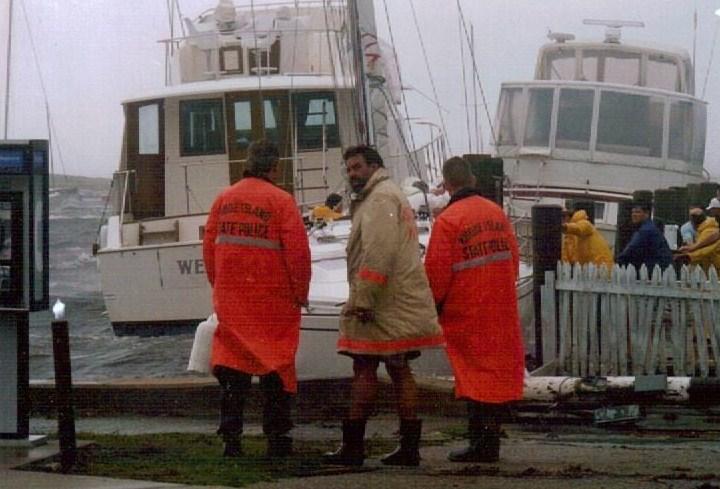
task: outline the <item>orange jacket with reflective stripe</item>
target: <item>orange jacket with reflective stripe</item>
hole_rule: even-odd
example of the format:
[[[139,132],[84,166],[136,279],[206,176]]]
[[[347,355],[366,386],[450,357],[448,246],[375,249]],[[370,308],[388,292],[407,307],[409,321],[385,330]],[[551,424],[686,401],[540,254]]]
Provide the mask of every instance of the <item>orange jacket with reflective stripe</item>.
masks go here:
[[[428,247],[425,264],[435,301],[440,307],[440,322],[446,338],[448,355],[454,372],[456,396],[482,402],[497,403],[521,399],[523,391],[524,367],[524,352],[519,322],[516,287],[519,262],[517,243],[511,226],[499,206],[463,188],[435,222]]]
[[[213,301],[219,324],[215,334],[211,362],[213,367],[220,365],[255,375],[261,375],[276,371],[280,376],[286,391],[296,393],[295,356],[298,346],[301,315],[300,305],[307,302],[311,269],[309,245],[302,218],[291,195],[267,181],[247,176],[226,190],[216,200],[208,217],[203,242],[203,252],[208,278],[213,288]]]
[[[412,210],[401,189],[389,179],[385,169],[378,169],[372,176],[352,207],[352,228],[347,247],[348,279],[351,291],[344,312],[358,308],[370,309],[375,313],[374,321],[364,323],[354,316],[342,316],[338,351],[348,353],[387,355],[440,346],[444,343],[426,276],[420,257],[417,228]]]

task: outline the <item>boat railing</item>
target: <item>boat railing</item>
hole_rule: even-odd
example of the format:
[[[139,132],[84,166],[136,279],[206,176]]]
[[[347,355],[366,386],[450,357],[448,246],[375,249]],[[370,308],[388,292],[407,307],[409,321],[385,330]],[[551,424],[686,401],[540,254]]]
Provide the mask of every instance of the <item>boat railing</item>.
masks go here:
[[[441,180],[442,166],[447,157],[447,147],[445,135],[441,133],[435,136],[428,142],[413,151],[396,154],[385,157],[388,162],[397,165],[397,161],[406,162],[408,175],[416,176],[426,182],[433,182]]]
[[[643,166],[658,166],[658,160],[666,160],[668,170],[701,174],[704,155],[707,112],[706,103],[690,95],[665,90],[585,81],[536,80],[523,82],[510,82],[502,84],[497,123],[499,130],[497,145],[499,155],[506,157],[517,157],[527,155],[587,160],[602,160],[612,163],[635,164]]]

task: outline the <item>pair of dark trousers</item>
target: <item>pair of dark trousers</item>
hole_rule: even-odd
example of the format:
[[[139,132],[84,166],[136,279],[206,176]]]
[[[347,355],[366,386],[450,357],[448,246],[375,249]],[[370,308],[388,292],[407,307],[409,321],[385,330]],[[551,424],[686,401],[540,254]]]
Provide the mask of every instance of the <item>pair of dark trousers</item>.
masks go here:
[[[222,392],[220,414],[220,424],[217,433],[223,436],[236,436],[242,434],[244,422],[244,409],[247,396],[250,390],[252,375],[226,367],[218,366],[213,372],[221,387]],[[282,382],[276,371],[268,374],[259,376],[261,389],[263,393],[263,432],[267,435],[282,435],[290,431],[293,425],[290,415],[291,407],[291,395],[284,391]]]

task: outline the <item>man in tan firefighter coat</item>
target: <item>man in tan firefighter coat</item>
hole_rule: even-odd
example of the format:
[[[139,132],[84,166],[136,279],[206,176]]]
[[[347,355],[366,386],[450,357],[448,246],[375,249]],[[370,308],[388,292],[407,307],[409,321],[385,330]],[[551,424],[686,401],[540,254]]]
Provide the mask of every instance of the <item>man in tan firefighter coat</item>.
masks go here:
[[[352,231],[347,245],[348,275],[350,293],[341,320],[338,352],[352,357],[354,373],[349,414],[343,425],[343,444],[337,451],[324,456],[326,462],[347,465],[362,465],[364,457],[364,434],[366,421],[371,412],[377,388],[377,367],[383,361],[397,393],[400,428],[400,447],[380,460],[387,465],[419,465],[418,447],[422,423],[416,416],[416,386],[408,361],[419,356],[421,349],[443,346],[444,340],[437,319],[432,296],[421,260],[414,214],[401,189],[390,180],[379,154],[368,146],[357,146],[347,150],[344,155],[349,181],[355,194],[351,205]]]

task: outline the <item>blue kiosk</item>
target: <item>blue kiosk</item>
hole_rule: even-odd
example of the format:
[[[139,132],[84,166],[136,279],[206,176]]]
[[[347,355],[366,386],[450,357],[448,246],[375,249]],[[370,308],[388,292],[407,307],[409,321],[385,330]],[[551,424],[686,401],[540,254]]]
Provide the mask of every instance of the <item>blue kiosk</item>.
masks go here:
[[[10,443],[33,443],[29,431],[29,312],[47,310],[49,306],[49,263],[48,240],[49,209],[48,196],[48,144],[46,140],[0,140],[0,446]]]

